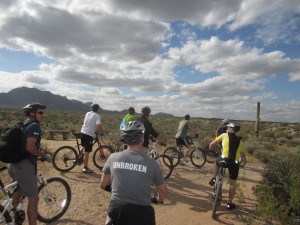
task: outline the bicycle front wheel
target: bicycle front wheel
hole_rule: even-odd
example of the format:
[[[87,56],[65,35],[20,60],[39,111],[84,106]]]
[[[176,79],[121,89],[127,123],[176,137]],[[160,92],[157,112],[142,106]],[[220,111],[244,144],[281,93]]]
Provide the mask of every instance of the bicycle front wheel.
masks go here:
[[[191,162],[195,167],[200,168],[206,163],[206,154],[200,149],[194,148],[196,149],[193,149],[190,155],[190,158]]]
[[[212,212],[212,218],[215,218],[216,212],[216,211],[218,207],[221,203],[222,199],[222,182],[220,181],[218,181],[216,185],[215,194],[213,207]]]
[[[39,200],[38,205],[38,213],[37,217],[40,222],[49,223],[57,220],[63,216],[67,210],[70,204],[71,198],[71,190],[69,184],[62,178],[55,177],[47,179],[47,184],[41,184],[38,189]]]
[[[209,145],[207,145],[204,147],[204,151],[206,155],[206,161],[209,163],[215,163],[216,159],[221,155],[222,149],[221,151],[221,147],[218,143],[218,146],[217,144],[214,150],[209,150]]]
[[[160,155],[154,158],[154,159],[159,165],[161,169],[162,173],[163,176],[165,180],[169,178],[171,176],[173,169],[173,164],[172,160],[169,156],[165,155]]]
[[[4,206],[0,205],[0,224],[11,224],[9,223],[13,222],[11,217],[9,211],[6,210],[5,212],[3,211],[5,210]],[[4,214],[2,213],[4,212]]]
[[[176,148],[172,147],[167,148],[164,152],[164,155],[166,155],[170,157],[173,163],[173,167],[175,167],[179,164],[180,160],[179,153]]]
[[[76,165],[79,157],[77,152],[73,147],[69,146],[63,146],[59,148],[58,148],[53,155],[52,160],[53,167],[57,170],[61,172],[66,172],[72,170]]]
[[[99,146],[95,151],[93,155],[93,162],[96,167],[100,169],[102,169],[108,157],[113,153],[114,153],[113,149],[109,146],[103,145],[104,146]]]

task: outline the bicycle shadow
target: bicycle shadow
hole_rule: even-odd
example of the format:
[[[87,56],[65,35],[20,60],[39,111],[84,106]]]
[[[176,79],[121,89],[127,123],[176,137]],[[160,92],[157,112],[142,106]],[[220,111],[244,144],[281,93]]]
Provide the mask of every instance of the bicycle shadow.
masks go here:
[[[72,225],[72,224],[76,225],[80,224],[81,225],[93,225],[92,223],[88,223],[81,220],[65,219],[60,219],[51,223],[47,223],[52,225],[61,224],[68,224]]]
[[[66,173],[60,172],[59,174],[64,178],[78,182],[85,183],[91,183],[89,184],[95,183],[99,183],[99,182],[101,178],[101,174],[95,172],[93,173],[85,173],[73,171],[70,171]]]

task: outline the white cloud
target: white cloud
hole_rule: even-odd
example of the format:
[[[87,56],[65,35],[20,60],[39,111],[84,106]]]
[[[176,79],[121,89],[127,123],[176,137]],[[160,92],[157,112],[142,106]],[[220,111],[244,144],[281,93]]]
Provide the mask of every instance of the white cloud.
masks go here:
[[[120,110],[127,107],[129,103],[139,108],[148,105],[156,112],[164,111],[182,115],[190,111],[191,116],[214,117],[222,117],[248,119],[254,117],[256,100],[271,102],[280,99],[278,92],[268,89],[268,83],[274,75],[285,73],[290,82],[299,82],[299,57],[290,58],[281,50],[266,50],[263,45],[256,47],[238,35],[227,39],[227,32],[236,32],[247,27],[255,27],[256,34],[251,37],[270,45],[278,41],[292,44],[299,36],[299,16],[300,6],[297,0],[277,1],[270,5],[268,0],[245,0],[213,1],[195,0],[184,1],[176,0],[161,1],[155,0],[125,0],[81,1],[77,0],[69,1],[24,0],[20,1],[4,1],[0,3],[0,47],[43,55],[53,60],[53,64],[40,64],[39,70],[16,73],[0,72],[1,83],[0,88],[6,91],[19,86],[37,87],[78,100],[98,102],[103,108]],[[193,82],[185,82],[173,71],[180,66],[194,68]],[[286,105],[292,112],[299,109],[298,101]],[[283,118],[294,121],[293,113],[287,113]],[[173,21],[178,21],[178,27],[172,27]],[[209,31],[213,34],[205,38]],[[274,112],[279,107],[273,105]],[[218,34],[218,28],[223,31]],[[177,47],[173,42],[178,42]]]

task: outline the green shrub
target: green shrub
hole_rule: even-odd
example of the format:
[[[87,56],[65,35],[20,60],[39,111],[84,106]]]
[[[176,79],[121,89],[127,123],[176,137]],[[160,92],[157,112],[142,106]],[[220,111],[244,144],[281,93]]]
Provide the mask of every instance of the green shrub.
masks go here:
[[[263,216],[267,217],[271,219],[279,220],[283,224],[293,225],[299,223],[300,209],[300,176],[299,178],[300,169],[299,164],[300,156],[297,156],[289,154],[285,154],[281,153],[270,157],[263,174],[263,180],[260,184],[256,186],[255,190],[255,194],[257,198],[258,202],[256,208],[257,212]]]
[[[257,149],[256,151],[255,149],[254,156],[263,162],[266,163],[268,162],[271,155],[271,152],[266,150]]]

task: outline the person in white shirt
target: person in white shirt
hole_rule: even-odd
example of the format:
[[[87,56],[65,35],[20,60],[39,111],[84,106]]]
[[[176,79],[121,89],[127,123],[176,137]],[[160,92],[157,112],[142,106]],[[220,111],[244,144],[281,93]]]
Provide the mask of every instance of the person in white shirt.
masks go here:
[[[88,168],[89,156],[90,152],[92,151],[93,143],[93,139],[95,135],[95,133],[102,133],[101,117],[98,113],[100,106],[97,104],[92,104],[91,107],[91,111],[86,113],[83,125],[81,129],[81,144],[84,149],[84,167],[82,171],[84,173],[90,173],[94,172],[92,170]]]

